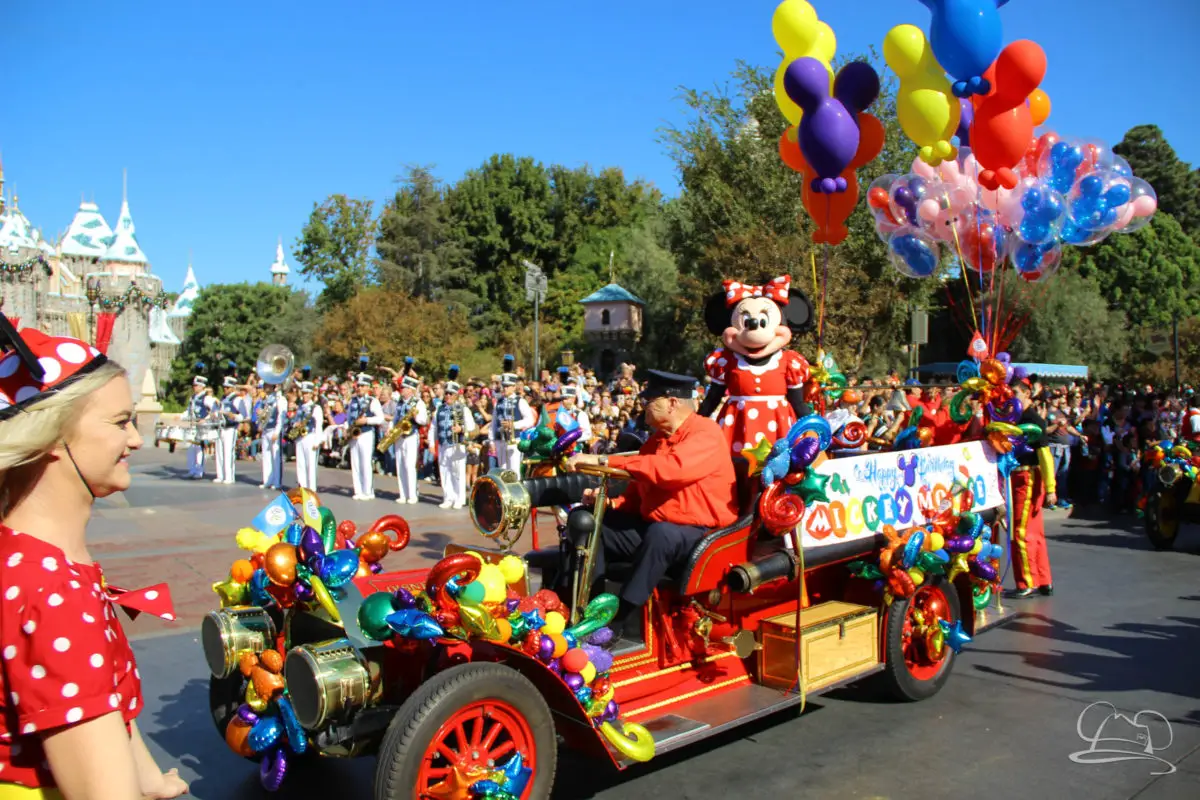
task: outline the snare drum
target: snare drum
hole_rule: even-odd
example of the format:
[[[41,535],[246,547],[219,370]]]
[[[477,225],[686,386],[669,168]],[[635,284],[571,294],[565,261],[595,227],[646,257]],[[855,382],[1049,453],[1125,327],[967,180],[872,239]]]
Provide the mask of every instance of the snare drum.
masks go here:
[[[198,427],[198,441],[203,444],[214,443],[219,440],[219,428],[209,425],[203,425]]]
[[[177,425],[165,425],[160,423],[156,428],[156,439],[161,440],[180,442],[191,442],[191,427]]]

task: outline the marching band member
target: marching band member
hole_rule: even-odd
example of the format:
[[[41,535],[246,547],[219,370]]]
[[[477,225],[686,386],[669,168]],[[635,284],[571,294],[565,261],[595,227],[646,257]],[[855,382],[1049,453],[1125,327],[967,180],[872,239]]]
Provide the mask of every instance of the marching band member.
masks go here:
[[[354,500],[369,500],[374,498],[373,481],[373,457],[376,433],[375,426],[381,425],[385,420],[380,402],[376,397],[371,394],[372,380],[371,376],[361,372],[357,377],[356,396],[351,399],[347,412],[347,424],[352,428],[356,425],[360,426],[359,433],[351,443],[351,466],[354,490]]]
[[[561,404],[555,416],[555,426],[560,436],[565,433],[578,427],[583,431],[576,444],[576,451],[586,452],[593,436],[588,414],[579,405],[578,398],[582,391],[579,387],[573,384],[565,384],[560,388]]]
[[[312,382],[305,381],[300,384],[301,403],[297,412],[297,418],[294,424],[302,424],[305,428],[305,433],[296,440],[296,458],[297,480],[299,486],[317,492],[317,471],[320,448],[324,440],[324,414],[321,405],[314,400],[315,388]]]
[[[429,420],[428,410],[424,402],[417,396],[421,383],[418,377],[406,373],[400,380],[400,402],[398,403],[394,423],[399,426],[406,418],[411,426],[411,432],[398,438],[394,446],[398,492],[397,503],[415,504],[420,500],[417,479],[419,428],[426,426]]]
[[[223,381],[225,395],[220,404],[217,416],[219,431],[218,439],[216,443],[216,476],[213,483],[234,484],[236,454],[236,446],[239,424],[248,418],[249,413],[245,406],[244,398],[239,397],[240,389],[234,376],[226,376]]]
[[[266,387],[266,395],[263,399],[259,417],[263,482],[259,488],[272,489],[282,489],[282,445],[281,440],[286,413],[286,403],[280,385],[271,385]]]
[[[202,376],[195,376],[193,382],[193,395],[185,412],[183,418],[192,422],[196,437],[199,435],[199,424],[208,419],[210,413],[215,410],[217,404],[214,399],[206,394],[207,384],[207,379]],[[189,446],[188,453],[188,477],[193,480],[204,478],[204,444],[198,441]]]
[[[536,426],[536,416],[526,400],[517,395],[518,376],[514,372],[515,360],[512,355],[504,355],[504,371],[500,378],[504,395],[497,401],[493,414],[491,436],[496,448],[498,464],[501,469],[509,469],[520,475],[522,456],[518,448],[518,438],[522,432]]]
[[[461,397],[461,386],[455,380],[459,370],[456,365],[451,367],[448,380],[444,386],[445,398],[435,413],[433,423],[430,427],[428,444],[431,450],[436,447],[444,500],[439,507],[461,509],[465,506],[466,452],[466,436],[475,429],[473,416]]]

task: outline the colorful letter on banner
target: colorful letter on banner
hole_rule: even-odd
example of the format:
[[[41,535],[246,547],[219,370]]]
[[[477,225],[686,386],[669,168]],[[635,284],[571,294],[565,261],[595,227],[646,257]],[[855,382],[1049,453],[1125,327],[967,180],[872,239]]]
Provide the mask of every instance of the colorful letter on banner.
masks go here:
[[[926,523],[925,508],[934,508],[951,494],[956,480],[966,483],[974,497],[974,512],[1003,505],[995,451],[986,442],[974,441],[954,445],[831,459],[814,468],[817,474],[841,478],[829,482],[831,503],[813,502],[807,508],[800,527],[803,547],[812,548],[873,536],[887,523],[903,530]]]

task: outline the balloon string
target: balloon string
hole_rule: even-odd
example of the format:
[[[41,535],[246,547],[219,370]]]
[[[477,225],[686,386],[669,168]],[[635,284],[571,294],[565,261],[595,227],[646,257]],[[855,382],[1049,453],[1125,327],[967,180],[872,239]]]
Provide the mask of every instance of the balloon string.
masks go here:
[[[798,691],[800,695],[800,714],[804,712],[806,705],[806,688],[802,668],[802,611],[806,595],[804,557],[802,536],[799,524],[792,532],[795,550],[798,557],[798,594],[795,621],[795,636],[796,680],[789,692]]]
[[[821,302],[821,330],[820,335],[819,348],[823,349],[823,345],[825,328],[824,324],[825,320],[825,310],[827,302],[828,279],[830,247],[827,242],[824,246],[823,256],[822,277]]]
[[[961,242],[956,225],[951,225],[951,229],[954,235],[955,245],[961,272],[966,290],[968,304],[970,308],[974,329],[979,331],[979,325],[972,298],[970,282],[967,276],[967,265],[961,247]]]
[[[820,288],[817,273],[817,267],[815,257],[815,250],[810,250],[810,258],[812,274],[813,288],[813,295],[818,301],[820,306]],[[820,331],[820,327],[823,322],[823,307],[819,308],[819,321],[818,328]]]
[[[976,239],[979,252],[979,286],[980,312],[983,318],[984,335],[987,336],[989,325],[984,287],[983,263],[985,258],[979,210],[981,204],[982,188],[979,184],[979,168],[978,163],[976,159],[975,168],[975,179],[977,190],[977,201],[974,213],[977,237]],[[993,270],[989,279],[989,283],[994,281],[995,273],[999,266],[993,259]],[[987,342],[993,354],[999,351],[994,348],[994,342]]]

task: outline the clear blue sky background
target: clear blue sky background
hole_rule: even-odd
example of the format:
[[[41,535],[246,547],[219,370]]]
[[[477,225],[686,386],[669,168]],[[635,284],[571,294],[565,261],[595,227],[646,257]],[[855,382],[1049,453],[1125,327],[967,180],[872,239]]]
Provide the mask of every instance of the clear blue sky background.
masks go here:
[[[289,252],[314,202],[336,191],[383,201],[406,164],[434,164],[440,177],[451,182],[496,151],[530,155],[546,163],[622,167],[628,176],[648,179],[669,195],[678,192],[677,174],[656,134],[661,125],[684,119],[678,86],[709,88],[725,83],[738,58],[773,67],[779,62],[770,26],[775,0],[628,1],[374,2],[91,2],[7,2],[0,31],[5,90],[0,98],[0,147],[9,187],[18,189],[22,211],[52,239],[65,230],[84,192],[114,224],[120,206],[122,168],[129,170],[129,198],[139,240],[169,290],[181,287],[189,251],[201,284],[266,279],[279,235]],[[1189,92],[1200,35],[1200,0],[1012,0],[1002,11],[1005,41],[1031,37],[1048,52],[1049,72],[1043,87],[1052,98],[1051,129],[1114,143],[1135,123],[1157,122],[1185,161],[1200,162],[1197,111]],[[814,6],[837,34],[839,55],[880,45],[890,27],[907,21],[928,30],[929,12],[916,0],[815,0]]]

